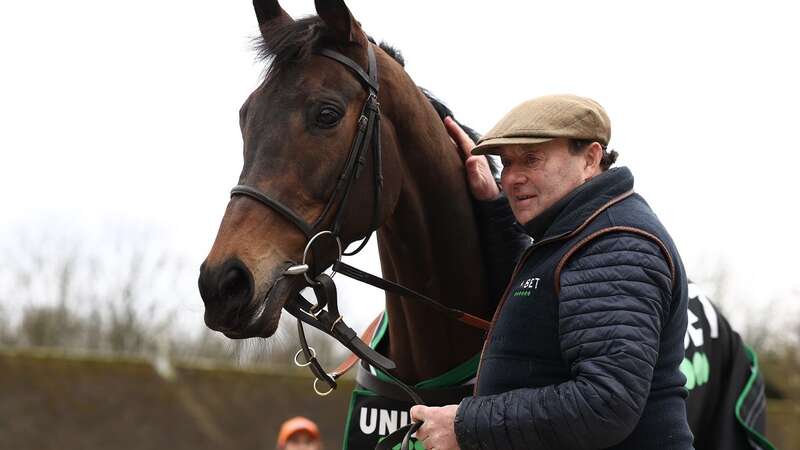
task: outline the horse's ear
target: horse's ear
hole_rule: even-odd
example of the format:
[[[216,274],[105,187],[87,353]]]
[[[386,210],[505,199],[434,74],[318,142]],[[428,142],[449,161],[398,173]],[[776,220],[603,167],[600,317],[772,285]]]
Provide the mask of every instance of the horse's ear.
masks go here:
[[[277,0],[253,0],[253,4],[260,30],[263,36],[268,32],[270,28],[280,25],[294,22],[294,20],[282,9]]]
[[[346,43],[353,42],[366,45],[366,39],[358,23],[353,17],[343,0],[315,0],[315,5],[317,13],[334,33],[338,40]]]

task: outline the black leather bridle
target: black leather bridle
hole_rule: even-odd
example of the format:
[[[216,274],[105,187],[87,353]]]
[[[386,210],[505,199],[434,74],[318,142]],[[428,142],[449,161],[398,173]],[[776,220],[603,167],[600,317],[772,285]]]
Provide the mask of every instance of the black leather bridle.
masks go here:
[[[249,197],[276,211],[302,231],[310,247],[317,238],[328,235],[340,242],[342,219],[353,184],[360,176],[366,163],[367,149],[371,145],[373,153],[373,177],[374,197],[372,223],[368,232],[358,247],[354,251],[340,254],[347,256],[354,255],[363,249],[378,223],[380,211],[380,201],[383,185],[380,132],[380,108],[378,100],[379,82],[375,55],[372,47],[368,45],[368,60],[369,68],[367,73],[351,59],[334,50],[320,49],[317,54],[330,58],[344,65],[351,70],[365,87],[368,93],[357,122],[357,130],[343,170],[338,179],[333,191],[319,217],[311,224],[282,203],[254,187],[246,185],[236,185],[231,192],[231,196],[241,195]],[[327,230],[321,229],[327,217],[334,208],[339,198],[336,214]],[[303,269],[295,266],[290,274],[306,273]]]
[[[295,363],[300,366],[308,366],[315,376],[314,389],[319,395],[326,395],[336,388],[336,379],[344,373],[327,373],[321,366],[306,339],[302,323],[307,323],[338,340],[362,360],[381,370],[399,386],[417,404],[424,404],[421,396],[412,388],[388,372],[396,367],[394,362],[374,350],[361,340],[353,329],[346,325],[339,311],[335,284],[330,276],[321,271],[332,264],[334,271],[376,287],[424,302],[438,311],[464,323],[484,330],[488,329],[488,322],[459,310],[447,307],[417,292],[362,271],[341,261],[341,257],[353,255],[362,250],[377,227],[380,219],[380,202],[383,186],[380,133],[380,106],[378,100],[379,85],[376,58],[372,46],[368,45],[368,69],[367,73],[351,59],[338,52],[327,49],[318,50],[316,54],[330,58],[346,66],[366,88],[368,94],[358,119],[356,132],[342,172],[323,210],[313,223],[309,223],[290,208],[254,187],[246,185],[236,185],[231,192],[231,196],[246,196],[274,210],[302,231],[307,240],[301,263],[294,263],[284,271],[284,276],[304,276],[306,285],[314,290],[318,303],[311,303],[300,293],[286,302],[284,309],[296,318],[301,349],[295,354]],[[340,238],[342,219],[353,184],[361,175],[367,159],[368,147],[372,148],[374,201],[371,227],[353,252],[344,252]],[[314,258],[313,269],[309,264],[315,241],[324,237],[334,238],[339,254],[333,263],[324,264],[319,258]],[[376,449],[389,449],[402,442],[401,449],[409,448],[410,437],[421,426],[421,422],[415,422],[397,430],[379,443]],[[320,381],[328,384],[329,390],[323,392],[316,386]],[[327,228],[323,229],[328,217],[335,209],[335,215]],[[302,353],[304,362],[297,360]]]

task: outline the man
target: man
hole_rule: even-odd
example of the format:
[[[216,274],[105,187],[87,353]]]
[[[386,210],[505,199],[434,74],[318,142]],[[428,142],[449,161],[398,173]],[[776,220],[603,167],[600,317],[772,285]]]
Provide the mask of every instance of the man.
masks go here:
[[[322,446],[319,429],[315,423],[307,418],[298,416],[288,420],[283,423],[280,429],[277,441],[277,450],[321,450]]]
[[[518,224],[522,225],[531,245],[522,253],[496,312],[482,353],[475,396],[444,408],[413,407],[411,417],[425,422],[416,435],[429,450],[468,449],[691,449],[692,435],[687,424],[685,379],[679,368],[684,354],[683,341],[687,324],[687,280],[678,252],[667,232],[642,197],[633,192],[633,176],[626,167],[610,169],[617,152],[607,152],[611,124],[603,108],[593,100],[569,95],[537,97],[514,108],[475,146],[451,120],[447,122],[448,131],[466,155],[467,175],[471,191],[489,216],[489,246],[512,258],[520,254]],[[482,155],[488,153],[499,154],[502,161],[501,194]],[[509,261],[493,257],[495,267]]]

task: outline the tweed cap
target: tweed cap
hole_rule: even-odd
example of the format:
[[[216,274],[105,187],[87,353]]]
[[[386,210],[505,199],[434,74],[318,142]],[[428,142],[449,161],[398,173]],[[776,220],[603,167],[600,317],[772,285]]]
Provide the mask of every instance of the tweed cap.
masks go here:
[[[500,146],[518,144],[535,144],[549,141],[560,137],[595,141],[607,146],[610,139],[610,121],[602,106],[593,100],[573,95],[550,95],[536,98],[520,104],[508,113],[485,135],[479,140],[477,145],[472,151],[472,155],[489,154],[496,154]]]

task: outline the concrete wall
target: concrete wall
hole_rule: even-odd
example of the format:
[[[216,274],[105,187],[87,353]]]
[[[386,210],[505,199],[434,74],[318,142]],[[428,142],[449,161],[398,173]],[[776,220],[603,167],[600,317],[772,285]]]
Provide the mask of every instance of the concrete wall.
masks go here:
[[[30,352],[0,353],[0,448],[18,450],[91,450],[95,449],[110,450],[183,450],[257,450],[274,449],[278,428],[284,419],[297,415],[304,415],[317,422],[321,429],[327,449],[339,449],[352,381],[347,381],[332,395],[321,399],[312,392],[310,378],[301,372],[290,374],[222,368],[177,367],[172,381],[159,376],[148,361],[93,358],[71,358]]]
[[[339,389],[323,399],[312,392],[312,380],[305,371],[285,373],[219,367],[177,366],[171,379],[158,374],[149,361],[131,359],[84,357],[69,357],[25,350],[21,352],[0,352],[0,449],[7,450],[265,450],[274,449],[278,428],[285,419],[301,414],[317,422],[321,429],[327,450],[341,448],[341,438],[353,380],[344,380]],[[768,406],[768,437],[782,449],[800,449],[800,406],[795,402],[770,400]]]

